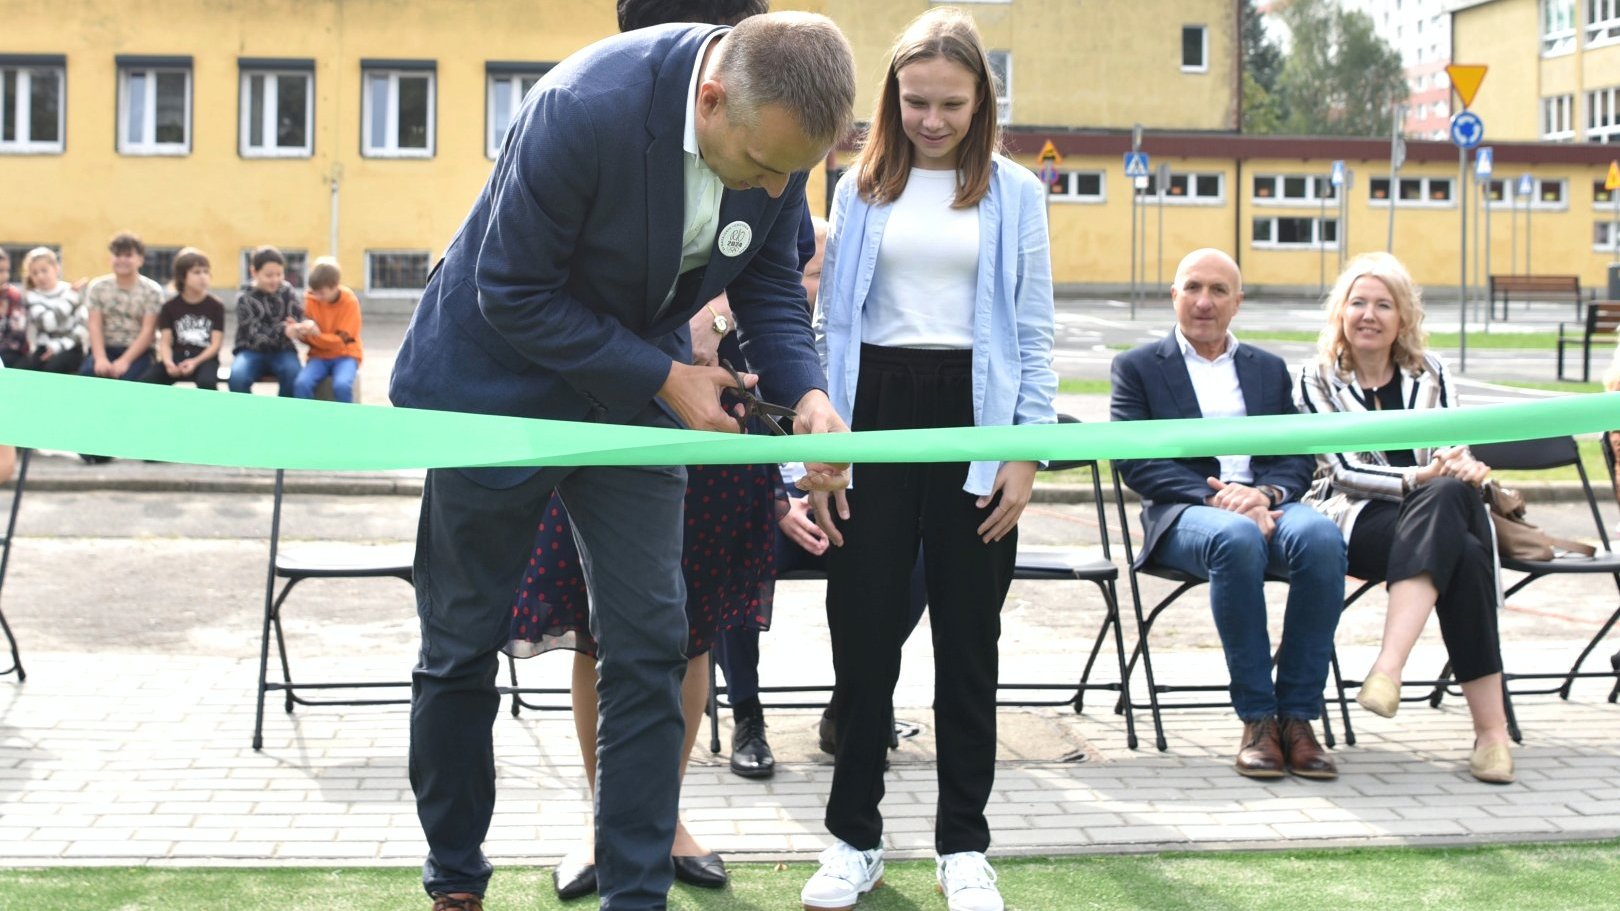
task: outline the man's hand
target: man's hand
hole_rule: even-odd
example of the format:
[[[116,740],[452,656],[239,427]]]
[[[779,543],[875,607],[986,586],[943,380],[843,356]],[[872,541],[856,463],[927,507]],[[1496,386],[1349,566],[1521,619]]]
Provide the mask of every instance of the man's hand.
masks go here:
[[[1283,516],[1282,510],[1274,510],[1264,507],[1259,507],[1241,513],[1256,523],[1259,527],[1264,539],[1269,541],[1274,533],[1277,521]]]
[[[834,509],[838,519],[848,520],[850,513],[845,490],[848,485],[848,463],[805,462],[806,475],[795,482],[798,489],[809,491],[815,521],[834,546],[842,546],[844,540],[834,521]],[[811,389],[795,405],[794,435],[807,434],[849,432],[849,428],[837,414],[824,391]]]
[[[714,366],[718,364],[718,345],[724,336],[714,331],[713,324],[716,313],[724,317],[732,327],[736,324],[726,294],[723,292],[703,307],[699,309],[689,322],[689,328],[692,346],[692,364],[696,366]]]
[[[779,526],[783,534],[796,545],[811,554],[818,556],[824,554],[829,546],[828,535],[816,524],[811,515],[811,502],[805,498],[789,498],[788,511],[779,520]]]
[[[1206,505],[1235,512],[1245,513],[1253,509],[1270,509],[1270,500],[1261,490],[1238,483],[1225,483],[1214,477],[1208,477],[1205,481],[1215,493],[1206,500]]]
[[[1001,494],[1000,502],[976,531],[985,543],[997,542],[1014,529],[1030,499],[1038,464],[1031,461],[1011,461],[1003,463],[997,473],[991,494],[977,498],[976,506],[981,509],[988,507],[997,492]]]
[[[736,433],[740,431],[735,415],[729,413],[719,405],[721,390],[735,387],[731,375],[724,369],[717,367],[699,367],[672,362],[670,371],[656,396],[672,409],[685,426],[690,429]],[[755,374],[741,374],[745,388],[753,388],[758,381]]]

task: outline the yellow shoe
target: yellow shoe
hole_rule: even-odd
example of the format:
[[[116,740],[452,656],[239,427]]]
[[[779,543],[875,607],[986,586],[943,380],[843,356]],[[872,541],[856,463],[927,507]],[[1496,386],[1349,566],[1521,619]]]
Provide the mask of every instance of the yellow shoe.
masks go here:
[[[1469,769],[1472,776],[1480,781],[1495,784],[1508,784],[1515,781],[1513,759],[1509,746],[1499,743],[1486,747],[1476,747],[1470,756]]]
[[[1363,682],[1356,698],[1359,705],[1373,713],[1386,718],[1392,717],[1397,713],[1400,703],[1400,684],[1388,675],[1377,671],[1372,671]]]

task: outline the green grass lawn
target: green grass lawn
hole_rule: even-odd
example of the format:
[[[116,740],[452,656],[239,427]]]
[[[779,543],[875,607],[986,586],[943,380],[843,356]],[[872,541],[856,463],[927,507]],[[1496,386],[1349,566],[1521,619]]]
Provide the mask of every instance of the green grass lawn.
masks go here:
[[[1228,852],[997,860],[1001,888],[1010,911],[1088,911],[1092,909],[1245,909],[1289,911],[1321,907],[1342,911],[1405,909],[1507,909],[1514,911],[1572,911],[1615,908],[1620,872],[1620,841],[1439,849],[1379,848],[1274,852]],[[279,911],[290,908],[331,908],[349,911],[427,911],[415,869],[324,869],[140,868],[0,869],[0,911]],[[716,892],[677,886],[668,907],[685,911],[798,909],[798,891],[814,867],[809,863],[781,864],[731,864],[732,887]],[[860,901],[857,911],[944,911],[944,902],[935,891],[931,861],[888,864],[886,885]],[[513,868],[498,870],[487,898],[490,911],[594,908],[595,901],[558,902],[545,869]]]

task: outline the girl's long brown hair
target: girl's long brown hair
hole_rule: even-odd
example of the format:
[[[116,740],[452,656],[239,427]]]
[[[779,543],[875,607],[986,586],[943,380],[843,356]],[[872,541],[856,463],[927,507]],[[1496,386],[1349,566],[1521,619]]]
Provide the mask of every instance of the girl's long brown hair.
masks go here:
[[[881,205],[895,201],[906,187],[915,152],[902,127],[898,72],[909,64],[939,58],[956,63],[975,76],[977,104],[967,132],[957,149],[957,190],[953,208],[973,207],[988,193],[993,153],[999,150],[1001,139],[996,102],[996,89],[981,36],[971,16],[953,7],[937,7],[917,17],[896,40],[870,129],[854,163],[859,173],[857,187],[863,198]]]

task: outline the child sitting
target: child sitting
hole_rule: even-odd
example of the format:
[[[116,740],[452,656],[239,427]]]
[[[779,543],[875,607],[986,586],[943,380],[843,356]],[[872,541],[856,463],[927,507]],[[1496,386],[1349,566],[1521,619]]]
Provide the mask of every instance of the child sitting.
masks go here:
[[[250,260],[251,282],[243,287],[236,303],[237,327],[233,351],[234,357],[228,384],[232,392],[250,392],[252,384],[263,376],[274,375],[279,383],[279,395],[292,397],[301,365],[296,347],[288,333],[288,322],[303,322],[304,313],[295,291],[284,279],[286,259],[276,247],[264,246],[255,250]]]
[[[341,284],[341,270],[335,258],[323,257],[317,260],[311,271],[304,305],[307,319],[288,326],[288,335],[309,345],[307,362],[294,383],[297,398],[313,399],[317,385],[330,376],[334,401],[353,403],[356,374],[364,353],[359,339],[362,322],[358,298],[350,288]]]
[[[202,251],[188,247],[181,251],[174,260],[174,283],[177,293],[162,305],[158,320],[158,359],[143,377],[145,382],[170,385],[179,381],[192,381],[200,389],[216,390],[218,386],[219,356],[222,345],[225,316],[224,303],[210,294],[211,270],[209,259]]]
[[[80,370],[89,342],[88,313],[75,287],[60,279],[60,264],[54,252],[47,247],[36,247],[24,259],[25,292],[24,298],[34,339],[34,350],[21,365],[24,369],[71,374]]]

